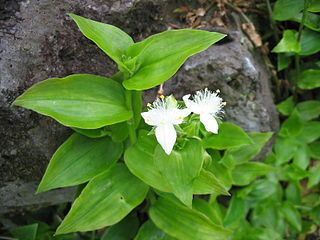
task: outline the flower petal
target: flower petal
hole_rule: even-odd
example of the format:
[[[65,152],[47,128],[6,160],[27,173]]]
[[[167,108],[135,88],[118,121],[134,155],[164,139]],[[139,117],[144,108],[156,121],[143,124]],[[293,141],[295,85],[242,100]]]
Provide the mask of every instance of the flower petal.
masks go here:
[[[176,132],[173,125],[171,124],[166,124],[162,125],[156,126],[155,133],[157,140],[165,152],[169,155],[171,152],[175,143],[177,136]]]
[[[216,120],[212,115],[208,114],[200,114],[200,120],[204,125],[206,130],[215,134],[219,133],[218,132],[218,124]]]

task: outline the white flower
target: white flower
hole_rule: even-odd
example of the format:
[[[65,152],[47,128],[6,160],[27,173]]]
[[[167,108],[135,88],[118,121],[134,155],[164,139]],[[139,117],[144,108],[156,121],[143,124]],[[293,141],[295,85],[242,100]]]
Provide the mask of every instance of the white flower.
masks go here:
[[[152,104],[148,104],[149,109],[148,112],[143,112],[141,114],[145,121],[148,125],[155,126],[155,132],[156,138],[159,143],[168,156],[171,152],[175,143],[177,136],[174,126],[182,123],[184,118],[190,114],[190,111],[187,109],[179,109],[177,102],[172,96],[167,97],[161,96]]]
[[[198,91],[197,91],[195,95],[193,96],[193,100],[189,100],[190,94],[184,96],[183,99],[188,109],[192,112],[200,115],[200,120],[204,125],[206,130],[216,134],[218,133],[218,124],[215,118],[217,117],[218,113],[222,112],[222,107],[227,104],[217,95],[221,91],[217,90],[215,93],[207,89]]]

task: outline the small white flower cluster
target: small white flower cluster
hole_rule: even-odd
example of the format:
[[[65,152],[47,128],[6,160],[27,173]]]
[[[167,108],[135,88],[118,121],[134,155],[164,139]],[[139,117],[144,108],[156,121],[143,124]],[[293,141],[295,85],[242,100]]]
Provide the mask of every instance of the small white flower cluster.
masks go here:
[[[147,124],[155,127],[155,134],[157,140],[167,154],[170,154],[176,141],[177,135],[174,126],[182,123],[184,118],[192,113],[200,115],[200,120],[204,125],[207,131],[217,134],[218,132],[218,124],[215,118],[222,110],[222,108],[227,104],[218,96],[219,90],[215,92],[206,89],[204,90],[197,91],[192,100],[190,100],[191,95],[190,94],[183,96],[183,100],[187,108],[183,109],[179,108],[178,104],[174,97],[171,96],[167,97],[161,96],[152,104],[148,104],[148,112],[141,113],[142,116]]]

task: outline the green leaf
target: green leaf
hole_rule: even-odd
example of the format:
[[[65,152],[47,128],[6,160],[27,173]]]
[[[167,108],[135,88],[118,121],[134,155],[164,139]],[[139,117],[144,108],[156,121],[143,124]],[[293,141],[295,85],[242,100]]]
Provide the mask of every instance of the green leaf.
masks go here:
[[[307,29],[303,29],[301,36],[301,50],[299,54],[304,56],[314,54],[320,51],[320,40],[319,42],[320,37],[320,33]]]
[[[320,32],[320,15],[314,13],[306,12],[306,16],[304,21],[303,24],[303,25],[312,30]],[[299,14],[289,20],[295,21],[299,23],[303,22],[302,21],[303,15],[304,14],[300,13]]]
[[[206,169],[213,173],[217,179],[221,182],[226,189],[230,189],[230,188],[232,184],[232,179],[231,170],[220,163],[216,160],[212,160],[211,164]]]
[[[290,224],[298,231],[300,232],[302,227],[301,217],[299,212],[297,211],[292,203],[288,201],[284,201],[282,205],[281,210],[284,215],[285,218],[288,222]]]
[[[124,158],[125,162],[129,169],[133,174],[152,187],[157,189],[163,192],[173,192],[169,184],[165,180],[159,170],[155,163],[153,155],[155,147],[158,146],[154,136],[147,135],[147,131],[141,131],[138,140],[136,144],[128,148],[125,153]],[[211,194],[209,193],[227,194],[224,184],[219,181],[215,176],[209,172],[202,169],[199,176],[194,179],[193,188],[193,193],[196,194]]]
[[[294,155],[293,163],[302,169],[305,170],[308,166],[310,162],[309,149],[308,145],[304,144],[301,144],[297,149],[297,150]]]
[[[105,232],[101,238],[101,240],[129,240],[133,239],[137,232],[139,227],[139,220],[137,217],[136,213],[131,213],[126,217],[118,223],[108,228]]]
[[[277,70],[280,71],[288,67],[291,62],[291,60],[290,56],[285,55],[287,54],[278,53],[277,56]]]
[[[33,224],[22,226],[17,227],[10,229],[10,233],[16,238],[20,240],[35,240],[36,238],[37,231],[38,227],[38,224],[36,223],[34,224]]]
[[[98,138],[106,136],[111,134],[111,131],[106,127],[101,127],[103,128],[93,129],[86,129],[76,128],[72,128],[74,131],[83,135],[90,138]]]
[[[273,19],[280,21],[288,20],[298,14],[304,7],[304,0],[277,0],[274,6],[273,15]]]
[[[293,157],[296,150],[298,146],[298,142],[293,138],[288,137],[284,137],[278,136],[276,140],[275,147],[275,151],[277,162],[279,165],[289,161]]]
[[[88,231],[102,228],[103,227],[115,224],[125,217],[129,212],[143,201],[148,191],[148,186],[142,182],[130,173],[124,164],[116,164],[116,165],[91,180],[73,204],[68,214],[58,228],[56,234],[62,234],[77,231]]]
[[[303,71],[299,79],[297,85],[298,83],[299,88],[304,89],[312,89],[320,87],[320,70],[311,69]]]
[[[317,0],[309,0],[309,5],[307,9],[309,12],[320,12],[320,2]]]
[[[282,200],[282,189],[280,185],[276,182],[271,181],[266,179],[261,179],[256,181],[247,187],[243,189],[241,189],[247,191],[245,195],[241,197],[244,198],[248,201],[258,204],[265,201],[267,199],[277,202]]]
[[[149,215],[153,222],[161,229],[167,233],[179,239],[188,240],[193,240],[197,239],[206,240],[224,240],[228,239],[229,232],[223,228],[218,225],[214,224],[210,219],[203,214],[193,209],[190,209],[180,204],[175,201],[163,198],[159,198],[156,202],[149,210]]]
[[[196,197],[193,201],[192,208],[202,213],[208,217],[213,223],[218,225],[222,225],[222,220],[220,216],[215,210],[215,208],[208,203],[208,202],[203,199],[197,198]]]
[[[193,186],[193,193],[196,194],[210,194],[214,193],[220,195],[220,194],[225,195],[230,195],[228,192],[228,186],[225,186],[222,181],[217,178],[212,172],[201,169],[200,174],[199,176],[194,179]]]
[[[287,99],[276,105],[277,110],[282,114],[286,116],[290,115],[293,112],[295,105],[294,101],[293,96],[288,97]]]
[[[238,223],[243,220],[244,220],[248,210],[246,206],[245,201],[244,199],[237,197],[236,193],[235,195],[232,196],[226,215],[223,221],[224,226],[229,228],[231,226]]]
[[[296,181],[289,183],[289,184],[285,190],[285,192],[286,200],[287,200],[297,205],[300,205],[301,203],[301,197],[302,195],[301,190],[302,190],[300,186],[298,181]]]
[[[296,137],[296,141],[299,141],[300,144],[310,143],[314,141],[320,137],[320,121],[310,121],[306,123],[303,128],[301,134]]]
[[[241,186],[247,185],[248,184],[258,177],[265,175],[269,173],[274,170],[271,166],[258,162],[248,162],[250,163],[245,163],[238,165],[233,169],[232,174],[233,181],[234,185]]]
[[[124,32],[120,29],[112,25],[107,24],[95,21],[73,14],[68,15],[75,21],[78,26],[80,30],[87,38],[91,40],[112,59],[122,68],[126,69],[126,67],[123,63],[125,54],[127,49],[134,43],[131,37]]]
[[[273,48],[271,52],[280,53],[288,52],[292,52],[299,53],[301,49],[300,43],[298,41],[296,35],[297,37],[297,32],[293,30],[285,30],[283,33],[283,37],[277,45]]]
[[[171,30],[156,34],[148,38],[141,42],[136,43],[128,48],[127,55],[132,58],[125,63],[129,66],[135,66],[135,73],[128,79],[123,82],[124,87],[131,90],[141,90],[148,89],[160,84],[173,76],[185,61],[189,57],[197,53],[205,50],[211,45],[225,37],[226,35],[219,33],[189,29],[183,29],[179,30]]]
[[[201,141],[196,139],[189,139],[186,143],[182,149],[177,150],[173,150],[170,155],[166,154],[160,145],[155,148],[154,157],[155,163],[160,173],[164,179],[169,185],[175,195],[185,204],[190,207],[192,206],[193,186],[194,179],[199,176],[203,161],[203,157],[204,151]]]
[[[310,169],[310,174],[308,180],[308,184],[307,186],[309,189],[316,185],[320,182],[320,163],[316,163],[318,164]]]
[[[313,158],[320,159],[320,141],[316,141],[318,142],[314,142],[309,145],[310,149],[310,154]]]
[[[111,137],[114,142],[122,142],[128,137],[129,133],[128,126],[127,122],[122,122],[108,126],[111,131]]]
[[[279,136],[286,137],[296,136],[300,134],[302,131],[304,124],[304,123],[300,118],[298,111],[294,110],[290,116],[290,117],[285,120],[282,124],[279,132]]]
[[[121,156],[123,149],[122,144],[112,142],[109,137],[99,138],[94,139],[88,138],[77,133],[74,133],[60,146],[51,159],[46,171],[38,188],[37,192],[41,192],[60,187],[71,186],[86,182],[112,166]]]
[[[174,240],[177,238],[174,238],[168,235],[163,231],[157,227],[156,227],[152,221],[149,220],[143,224],[139,230],[138,234],[137,235],[134,239],[135,240]]]
[[[269,132],[265,133],[255,132],[248,133],[254,144],[243,145],[243,146],[227,149],[224,156],[228,155],[233,157],[232,158],[235,162],[235,164],[240,164],[246,162],[247,162],[252,159],[260,152],[262,148],[268,141],[272,135],[273,133]]]
[[[235,125],[230,123],[225,122],[219,125],[219,133],[214,135],[213,134],[208,137],[204,140],[204,147],[207,148],[211,148],[220,150],[227,149],[232,147],[236,147],[248,144],[252,144],[253,143],[249,136],[239,127]]]
[[[308,171],[302,169],[298,166],[293,163],[292,164],[288,164],[284,166],[282,170],[284,171],[287,176],[288,176],[289,180],[295,181],[303,179],[307,177],[308,177],[309,173]]]
[[[296,107],[300,116],[300,118],[304,121],[308,121],[318,117],[320,114],[320,101],[316,100],[309,100],[311,101],[306,101],[298,103]]]
[[[84,74],[77,74],[62,78],[54,78],[43,81],[30,88],[23,94],[15,100],[13,104],[33,110],[44,115],[50,116],[62,124],[66,126],[88,129],[93,129],[120,122],[130,119],[132,114],[125,106],[125,101],[124,90],[120,84],[110,79],[94,75]]]

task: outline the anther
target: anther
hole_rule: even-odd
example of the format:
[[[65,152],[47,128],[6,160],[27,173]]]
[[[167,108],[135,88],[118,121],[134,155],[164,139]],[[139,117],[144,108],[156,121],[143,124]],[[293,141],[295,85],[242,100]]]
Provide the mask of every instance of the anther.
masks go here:
[[[147,102],[147,106],[150,107],[153,105],[149,103],[148,104]]]
[[[216,93],[220,93],[220,90],[218,89],[217,88]]]
[[[166,97],[164,95],[160,95],[160,99],[161,97],[162,99]]]

